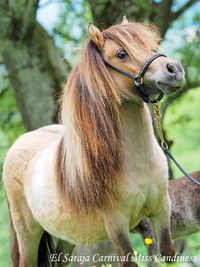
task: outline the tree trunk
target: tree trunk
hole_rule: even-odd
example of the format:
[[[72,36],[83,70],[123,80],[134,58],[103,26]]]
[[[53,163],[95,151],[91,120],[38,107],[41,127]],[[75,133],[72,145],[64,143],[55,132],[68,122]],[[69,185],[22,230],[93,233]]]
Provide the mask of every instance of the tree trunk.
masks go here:
[[[3,0],[0,5],[0,23],[1,27],[0,34],[0,53],[9,75],[10,79],[25,126],[28,131],[57,121],[57,106],[55,102],[62,87],[63,87],[66,76],[68,70],[61,58],[61,54],[57,47],[55,46],[53,38],[49,36],[45,30],[35,21],[35,16],[27,18],[26,9],[28,9],[25,4],[20,6],[17,0],[9,5],[7,1]],[[23,13],[25,17],[23,21]],[[31,1],[28,1],[29,5]]]

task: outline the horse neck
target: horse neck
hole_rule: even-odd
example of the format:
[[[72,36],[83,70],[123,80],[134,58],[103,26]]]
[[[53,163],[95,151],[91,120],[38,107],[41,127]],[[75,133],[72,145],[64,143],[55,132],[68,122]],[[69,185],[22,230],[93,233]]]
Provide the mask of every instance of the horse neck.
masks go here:
[[[132,146],[139,151],[143,151],[140,149],[145,147],[146,150],[152,151],[154,145],[156,140],[154,134],[150,112],[146,104],[144,103],[136,103],[129,101],[127,101],[122,104],[120,111],[121,128],[122,138],[122,139],[126,146],[127,145],[131,145]]]

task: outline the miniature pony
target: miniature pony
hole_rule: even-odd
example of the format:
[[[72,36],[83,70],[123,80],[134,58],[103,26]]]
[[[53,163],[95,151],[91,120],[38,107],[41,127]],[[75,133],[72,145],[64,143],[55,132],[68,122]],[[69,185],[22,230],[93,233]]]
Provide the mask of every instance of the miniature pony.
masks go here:
[[[165,156],[154,135],[150,113],[148,107],[142,100],[135,88],[132,80],[112,70],[106,65],[105,61],[135,76],[145,61],[154,54],[158,47],[160,36],[154,27],[149,27],[133,22],[126,22],[109,28],[101,32],[94,24],[89,26],[90,38],[84,44],[79,62],[69,77],[62,96],[61,107],[62,125],[47,126],[25,134],[18,139],[8,152],[4,166],[3,178],[10,211],[13,233],[12,255],[14,267],[36,267],[41,264],[38,255],[38,250],[46,232],[67,242],[74,244],[93,243],[107,238],[111,240],[116,251],[121,258],[121,267],[133,267],[137,266],[132,260],[133,252],[129,238],[129,229],[133,229],[146,215],[150,218],[158,240],[161,253],[165,255],[174,255],[170,229],[170,201],[167,188],[168,176],[168,168]],[[145,88],[149,97],[153,97],[161,92],[166,93],[177,91],[184,82],[184,72],[179,62],[166,57],[159,57],[149,67],[144,77]],[[60,247],[66,247],[64,243]]]

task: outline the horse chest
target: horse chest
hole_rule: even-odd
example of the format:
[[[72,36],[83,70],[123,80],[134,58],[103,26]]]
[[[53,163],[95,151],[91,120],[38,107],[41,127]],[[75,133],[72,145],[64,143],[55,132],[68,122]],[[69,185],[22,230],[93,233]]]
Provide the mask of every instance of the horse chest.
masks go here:
[[[122,200],[124,209],[124,213],[128,216],[130,223],[130,228],[134,228],[145,216],[153,216],[158,212],[161,201],[166,192],[167,180],[161,179],[157,176],[152,176],[148,174],[141,174],[140,175],[138,171],[138,176],[129,176],[126,180],[126,182],[123,187]]]
[[[122,190],[124,206],[125,206],[128,212],[128,216],[130,217],[131,224],[135,226],[141,218],[148,215],[155,214],[158,209],[158,206],[160,202],[167,189],[168,169],[166,158],[162,150],[158,144],[155,138],[149,112],[145,106],[142,114],[131,105],[127,105],[122,112],[122,139],[124,154],[124,176]]]

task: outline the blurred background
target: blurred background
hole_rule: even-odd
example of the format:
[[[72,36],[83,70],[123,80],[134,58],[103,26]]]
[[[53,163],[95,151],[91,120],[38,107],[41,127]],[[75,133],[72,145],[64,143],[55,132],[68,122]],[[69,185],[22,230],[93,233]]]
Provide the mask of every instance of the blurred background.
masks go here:
[[[81,44],[87,36],[88,23],[92,22],[97,26],[102,29],[116,23],[120,23],[125,13],[129,20],[134,20],[154,23],[159,29],[163,38],[160,51],[181,61],[186,71],[186,83],[184,87],[177,95],[163,99],[161,108],[163,115],[165,135],[172,151],[178,160],[188,172],[200,169],[200,28],[200,0],[123,0],[24,0],[12,1],[0,0],[0,7],[0,168],[1,174],[3,161],[7,151],[16,138],[25,132],[41,126],[58,122],[58,108],[57,101],[59,94],[63,87],[70,71],[77,62]],[[9,224],[7,207],[2,182],[0,188],[0,267],[11,267],[9,252]],[[200,232],[185,239],[186,248],[184,252],[185,255],[200,255]],[[133,245],[141,253],[146,253],[139,236]],[[170,178],[176,178],[182,176],[179,171],[170,165]],[[170,266],[186,266],[178,263]],[[195,264],[190,266],[200,266],[200,262]]]

